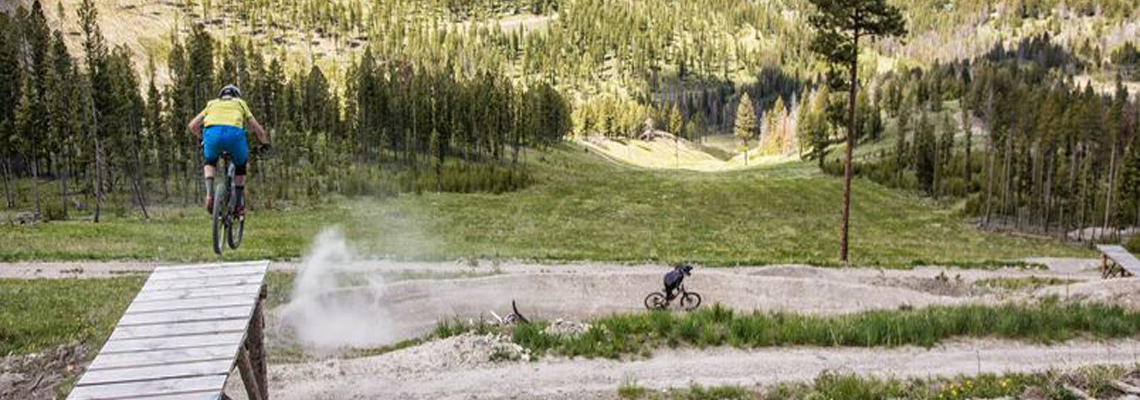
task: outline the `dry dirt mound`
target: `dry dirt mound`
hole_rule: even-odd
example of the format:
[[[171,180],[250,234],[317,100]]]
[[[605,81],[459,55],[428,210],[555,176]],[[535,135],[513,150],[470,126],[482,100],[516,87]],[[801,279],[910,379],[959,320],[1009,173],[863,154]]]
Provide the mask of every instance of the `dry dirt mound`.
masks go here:
[[[1076,283],[1068,285],[1043,288],[1034,293],[1034,297],[1040,298],[1044,297],[1055,296],[1065,299],[1083,301],[1100,302],[1120,305],[1135,310],[1140,309],[1140,278],[1092,280],[1086,282]]]

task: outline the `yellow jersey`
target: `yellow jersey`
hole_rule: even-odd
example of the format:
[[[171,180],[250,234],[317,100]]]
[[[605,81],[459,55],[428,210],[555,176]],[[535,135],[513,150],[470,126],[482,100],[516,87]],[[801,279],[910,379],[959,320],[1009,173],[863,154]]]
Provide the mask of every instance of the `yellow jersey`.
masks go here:
[[[239,128],[244,128],[244,124],[246,120],[252,117],[252,115],[247,104],[241,98],[232,98],[228,99],[217,99],[209,101],[205,109],[205,118],[204,125],[207,127],[215,125],[222,125],[233,126]]]

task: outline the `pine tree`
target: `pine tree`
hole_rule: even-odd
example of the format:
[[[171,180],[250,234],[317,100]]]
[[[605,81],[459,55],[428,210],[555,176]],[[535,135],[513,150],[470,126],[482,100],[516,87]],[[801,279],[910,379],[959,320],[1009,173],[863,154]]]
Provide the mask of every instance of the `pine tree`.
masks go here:
[[[87,127],[93,145],[92,160],[95,173],[91,174],[92,178],[92,188],[95,197],[94,220],[97,224],[100,220],[104,191],[106,166],[103,151],[103,133],[101,116],[108,115],[105,111],[109,102],[106,97],[109,92],[108,79],[106,75],[107,49],[98,22],[98,15],[94,0],[83,0],[78,8],[77,13],[84,36],[84,47],[87,70],[86,74],[87,80],[85,86],[87,99],[91,100],[84,104],[90,106],[91,123]]]
[[[933,128],[925,111],[919,117],[915,133],[915,173],[919,185],[919,189],[928,194],[933,194],[937,159],[937,144]]]
[[[848,263],[848,254],[851,188],[851,182],[853,173],[852,156],[855,138],[858,137],[855,105],[858,87],[858,64],[859,42],[861,38],[871,39],[884,36],[900,36],[906,34],[905,23],[898,8],[887,4],[884,0],[809,0],[816,8],[816,12],[809,17],[809,23],[816,31],[816,35],[811,44],[811,50],[819,54],[833,65],[847,69],[848,74],[849,98],[848,102],[849,120],[846,141],[843,206],[842,211],[843,217],[840,248],[840,262]]]
[[[743,143],[745,155],[745,165],[748,165],[749,153],[748,148],[750,140],[755,136],[756,130],[756,118],[752,102],[746,91],[740,98],[735,116],[734,129],[734,135]]]
[[[47,137],[47,148],[52,154],[52,163],[60,185],[61,214],[55,217],[67,219],[69,210],[68,186],[71,152],[74,117],[75,75],[73,61],[67,49],[61,32],[56,31],[52,41],[49,61],[50,65],[46,97],[49,131]]]
[[[23,70],[20,64],[20,43],[22,39],[18,20],[10,19],[8,13],[0,13],[0,156],[4,161],[2,166],[5,179],[6,208],[14,208],[16,204],[16,195],[11,183],[13,174],[11,165],[11,161],[15,148],[16,135],[15,116],[16,107],[22,97]]]

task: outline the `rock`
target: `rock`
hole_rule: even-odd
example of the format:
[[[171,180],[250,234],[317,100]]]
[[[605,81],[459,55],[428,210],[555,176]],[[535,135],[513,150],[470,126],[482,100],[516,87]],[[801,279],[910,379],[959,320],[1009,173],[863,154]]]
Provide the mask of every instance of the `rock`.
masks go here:
[[[42,217],[39,213],[31,212],[20,212],[15,215],[15,221],[20,224],[26,225],[30,225],[42,221]]]

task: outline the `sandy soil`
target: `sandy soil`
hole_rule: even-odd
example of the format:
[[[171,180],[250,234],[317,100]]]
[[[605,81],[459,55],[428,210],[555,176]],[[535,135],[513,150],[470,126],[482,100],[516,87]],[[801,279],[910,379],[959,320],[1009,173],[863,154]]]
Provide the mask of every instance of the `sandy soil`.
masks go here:
[[[755,387],[781,382],[811,380],[824,371],[854,372],[889,377],[951,376],[965,374],[1039,371],[1050,368],[1067,369],[1089,364],[1132,364],[1137,362],[1137,340],[1106,342],[1073,342],[1055,346],[1027,345],[1013,342],[985,341],[958,342],[929,349],[908,347],[890,349],[874,348],[785,348],[748,351],[728,348],[671,350],[658,352],[651,358],[633,361],[566,359],[545,359],[535,362],[473,362],[458,355],[456,341],[442,341],[373,357],[302,364],[273,365],[270,369],[271,390],[277,399],[356,399],[380,397],[398,399],[466,399],[478,392],[478,398],[548,399],[614,398],[619,385],[628,381],[652,389],[688,386],[691,382],[706,385],[728,384]]]

